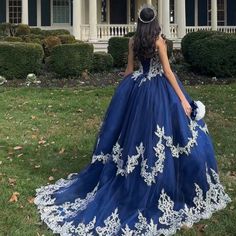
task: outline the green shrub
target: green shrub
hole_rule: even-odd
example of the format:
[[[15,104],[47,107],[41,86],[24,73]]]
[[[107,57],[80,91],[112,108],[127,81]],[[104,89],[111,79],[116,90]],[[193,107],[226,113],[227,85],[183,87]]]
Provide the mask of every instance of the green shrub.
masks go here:
[[[10,23],[1,23],[0,26],[0,35],[5,36],[10,35],[10,31],[11,25]]]
[[[188,52],[189,52],[189,49],[192,48],[192,45],[195,41],[209,37],[217,35],[221,35],[225,33],[223,33],[218,31],[206,31],[202,30],[200,31],[188,33],[189,34],[185,35],[181,42],[181,49],[184,57],[187,62],[191,63],[191,59]]]
[[[46,57],[50,56],[51,53],[53,48],[56,46],[60,45],[61,43],[60,37],[59,39],[57,36],[49,36],[45,38],[42,42],[43,47],[44,51]]]
[[[108,46],[108,53],[111,54],[114,60],[114,66],[119,67],[124,67],[127,63],[127,56],[128,50],[129,38],[127,37],[113,37],[109,39]]]
[[[33,27],[35,28],[30,28],[30,33],[36,35],[42,35],[43,33],[42,29],[37,27]]]
[[[111,55],[111,54],[103,52],[95,52],[93,55],[93,69],[95,72],[110,71],[113,65],[113,59]]]
[[[29,35],[30,33],[30,27],[28,25],[24,24],[19,24],[16,28],[16,33],[15,34],[16,36]]]
[[[61,45],[54,47],[47,63],[50,70],[54,72],[55,72],[61,76],[67,77],[70,76],[76,76],[80,75],[83,71],[88,70],[88,71],[92,69],[93,63],[93,45],[91,44],[83,43],[76,43],[74,44],[67,44]]]
[[[168,39],[166,39],[167,48],[167,52],[169,59],[173,54],[173,41],[172,41]]]
[[[61,41],[62,44],[67,44],[76,43],[75,37],[72,35],[67,35],[69,34],[65,35],[59,35],[57,36]]]
[[[24,79],[22,78],[26,78],[27,74],[32,73],[38,73],[41,67],[42,63],[43,54],[43,50],[41,46],[37,44],[31,44],[15,42],[0,42],[0,74],[8,79],[19,78]]]
[[[206,38],[201,39],[194,42],[188,52],[191,59],[191,65],[193,69],[199,73],[207,75],[220,77],[235,76],[236,74],[236,36],[230,35],[224,35],[226,36],[221,35],[213,36]]]
[[[51,36],[66,35],[70,35],[70,32],[67,30],[62,29],[59,29],[55,30],[42,30],[42,34],[46,37]]]
[[[133,37],[134,36],[136,32],[130,32],[126,34],[125,33],[124,37]]]
[[[23,39],[20,37],[8,36],[4,38],[4,41],[9,42],[23,42]]]

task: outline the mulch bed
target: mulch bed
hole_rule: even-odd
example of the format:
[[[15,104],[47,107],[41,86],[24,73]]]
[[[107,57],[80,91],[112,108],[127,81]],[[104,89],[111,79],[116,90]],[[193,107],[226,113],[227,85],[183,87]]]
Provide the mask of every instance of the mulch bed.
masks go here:
[[[122,73],[124,70],[115,69],[111,72],[99,73],[93,74],[87,73],[83,73],[81,77],[65,78],[60,78],[56,75],[51,73],[45,73],[38,77],[41,83],[36,85],[32,84],[30,86],[46,88],[56,87],[61,88],[67,87],[71,88],[75,88],[79,86],[88,86],[103,87],[111,85],[117,85],[122,79]],[[236,78],[223,78],[209,77],[196,74],[183,67],[176,65],[172,66],[174,72],[176,73],[181,81],[185,85],[190,85],[215,84],[228,84],[236,82]],[[9,81],[0,87],[22,87],[26,86],[25,80],[21,79],[13,80],[7,80]]]

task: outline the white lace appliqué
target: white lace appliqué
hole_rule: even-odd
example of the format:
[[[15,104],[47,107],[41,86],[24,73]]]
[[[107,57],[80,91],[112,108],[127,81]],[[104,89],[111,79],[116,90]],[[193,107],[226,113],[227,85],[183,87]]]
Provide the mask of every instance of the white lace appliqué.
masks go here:
[[[132,78],[136,81],[139,76],[143,75],[143,77],[140,82],[139,85],[140,87],[142,83],[148,81],[146,80],[150,80],[158,75],[162,76],[162,75],[164,72],[158,56],[159,55],[157,55],[150,59],[150,64],[148,73],[144,73],[143,66],[141,62],[139,62],[139,70],[135,71],[132,76]]]

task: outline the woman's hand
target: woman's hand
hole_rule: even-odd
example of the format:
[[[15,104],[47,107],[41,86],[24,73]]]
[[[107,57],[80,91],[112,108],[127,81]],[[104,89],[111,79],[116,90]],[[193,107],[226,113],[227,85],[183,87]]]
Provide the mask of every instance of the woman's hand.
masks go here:
[[[181,101],[181,103],[184,109],[186,115],[190,117],[192,110],[192,109],[188,101],[186,100],[188,99],[183,99],[185,100]]]

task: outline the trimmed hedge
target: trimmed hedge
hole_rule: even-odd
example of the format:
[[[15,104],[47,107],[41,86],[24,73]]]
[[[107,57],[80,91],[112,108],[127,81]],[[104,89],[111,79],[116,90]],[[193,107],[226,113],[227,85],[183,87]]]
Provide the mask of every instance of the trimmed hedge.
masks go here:
[[[23,42],[23,39],[20,37],[19,37],[8,36],[4,38],[4,41],[9,42]]]
[[[16,28],[16,33],[15,34],[16,36],[29,35],[31,31],[29,26],[25,24],[19,24]]]
[[[224,33],[217,31],[206,31],[202,30],[200,31],[188,33],[189,34],[185,35],[181,42],[181,49],[184,57],[187,62],[191,63],[192,58],[191,60],[189,53],[189,49],[193,48],[192,47],[192,45],[195,41],[209,37],[217,35],[224,35]]]
[[[50,56],[53,48],[61,44],[61,41],[59,37],[55,36],[49,36],[45,38],[42,42],[43,47],[45,54],[46,57]]]
[[[74,36],[72,35],[58,35],[57,37],[59,38],[62,44],[67,44],[76,43],[76,40]]]
[[[77,43],[73,44],[66,44],[57,46],[52,49],[52,53],[47,62],[48,65],[50,70],[60,75],[61,76],[76,76],[80,75],[83,71],[88,70],[88,71],[92,69],[93,63],[93,46],[92,44],[84,43]]]
[[[111,54],[114,60],[114,66],[119,67],[124,67],[127,63],[128,46],[129,42],[129,37],[113,37],[109,39],[108,44],[108,53]]]
[[[236,35],[219,35],[217,36],[213,36],[197,40],[191,44],[192,46],[188,49],[189,58],[191,58],[191,65],[194,70],[199,73],[207,75],[220,77],[235,76],[236,74]]]
[[[67,30],[62,29],[59,29],[55,30],[42,30],[42,33],[45,37],[50,36],[66,35],[70,35],[70,32]]]
[[[95,72],[110,71],[113,65],[113,56],[112,58],[111,54],[103,52],[95,52],[93,55],[93,69]]]
[[[40,69],[42,64],[43,54],[43,50],[41,46],[37,44],[24,43],[14,42],[0,42],[0,75],[5,77],[8,79],[13,79],[15,78],[20,79],[24,79],[30,73],[38,73]]]

